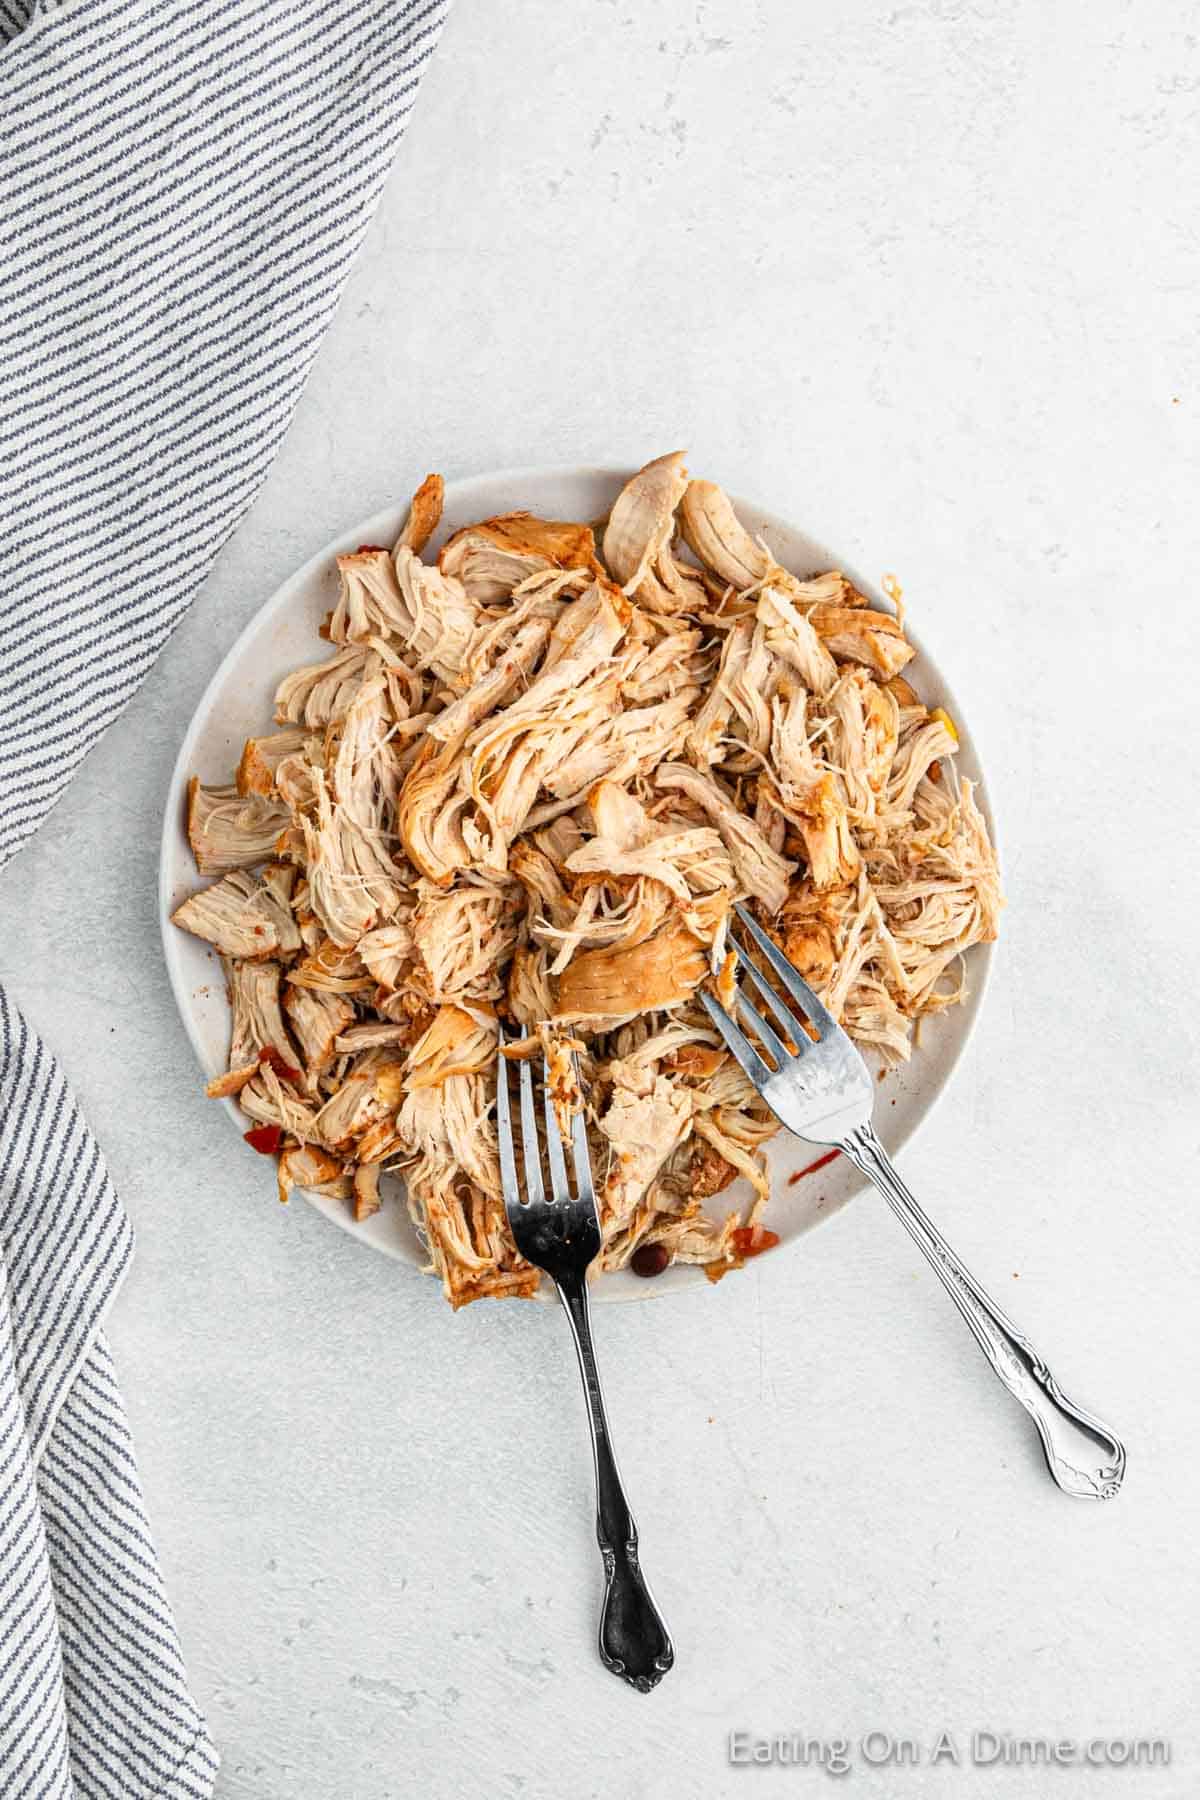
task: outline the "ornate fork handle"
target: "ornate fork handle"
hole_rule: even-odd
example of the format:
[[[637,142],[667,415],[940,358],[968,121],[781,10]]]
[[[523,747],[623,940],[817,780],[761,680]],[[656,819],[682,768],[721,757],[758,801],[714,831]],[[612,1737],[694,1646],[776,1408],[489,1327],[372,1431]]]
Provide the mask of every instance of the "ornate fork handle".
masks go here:
[[[558,1291],[570,1323],[587,1399],[597,1487],[597,1536],[605,1568],[605,1595],[599,1633],[599,1654],[607,1667],[641,1692],[650,1692],[674,1664],[673,1643],[640,1568],[636,1526],[622,1487],[610,1437],[591,1335],[586,1279],[580,1275],[557,1280]]]
[[[839,1146],[845,1155],[878,1187],[946,1287],[999,1378],[1035,1421],[1051,1476],[1064,1491],[1075,1497],[1109,1499],[1118,1493],[1125,1470],[1125,1449],[1106,1427],[1063,1395],[1043,1360],[994,1303],[956,1255],[902,1181],[869,1122],[855,1129]]]

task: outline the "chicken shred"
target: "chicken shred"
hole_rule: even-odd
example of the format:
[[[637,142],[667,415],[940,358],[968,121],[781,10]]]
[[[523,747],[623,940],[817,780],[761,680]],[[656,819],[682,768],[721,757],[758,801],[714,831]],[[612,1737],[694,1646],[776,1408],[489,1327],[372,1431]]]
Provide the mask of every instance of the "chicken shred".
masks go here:
[[[582,1109],[600,1198],[603,1269],[623,1268],[643,1245],[718,1276],[740,1264],[770,1190],[762,1148],[778,1128],[698,1003],[706,982],[728,1002],[737,964],[725,938],[731,905],[744,899],[855,1039],[888,1063],[911,1055],[917,1021],[962,999],[964,952],[996,936],[1002,900],[995,854],[970,784],[956,775],[957,729],[940,707],[928,711],[906,675],[914,654],[898,615],[875,608],[840,571],[786,571],[714,483],[689,478],[682,451],[652,460],[622,489],[601,529],[515,511],[463,527],[426,560],[442,518],[442,477],[424,478],[397,542],[337,557],[341,593],[325,629],[332,653],[279,684],[273,729],[247,740],[232,784],[190,784],[187,829],[200,874],[216,878],[171,915],[225,958],[233,1023],[228,1066],[208,1087],[280,1135],[279,1197],[298,1186],[344,1201],[361,1223],[392,1202],[382,1178],[397,1173],[432,1270],[453,1307],[484,1296],[530,1296],[541,1278],[516,1251],[504,1211],[494,1119],[499,1024],[528,1032],[511,1052],[543,1061],[562,1124]],[[714,1214],[703,1206],[741,1176],[751,1199]]]

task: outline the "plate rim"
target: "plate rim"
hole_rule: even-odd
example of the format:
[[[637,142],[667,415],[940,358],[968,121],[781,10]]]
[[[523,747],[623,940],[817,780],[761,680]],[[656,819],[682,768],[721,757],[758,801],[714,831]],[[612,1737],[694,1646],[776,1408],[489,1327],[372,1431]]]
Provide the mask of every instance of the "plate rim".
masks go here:
[[[218,690],[239,662],[244,643],[263,626],[264,615],[280,613],[316,579],[327,573],[334,558],[354,543],[373,542],[398,530],[408,504],[402,501],[380,509],[337,534],[282,581],[251,614],[214,669],[193,710],[167,781],[160,838],[157,889],[159,932],[172,996],[197,1062],[207,1079],[206,1049],[192,1015],[189,987],[177,954],[180,935],[170,920],[172,854],[185,830],[182,813],[197,740],[210,719]],[[971,992],[959,1039],[943,1053],[942,1075],[917,1117],[906,1124],[890,1141],[893,1155],[907,1148],[939,1107],[975,1033],[992,979],[999,940],[971,947]],[[554,481],[602,481],[623,486],[636,471],[627,465],[553,463],[517,465],[446,481],[446,503],[456,508],[476,489]],[[879,587],[801,526],[759,502],[726,490],[734,510],[755,513],[770,529],[805,538],[822,567],[840,569],[875,608],[896,615],[894,603]],[[609,1303],[631,1303],[714,1287],[698,1266],[688,1265],[635,1288],[599,1280],[590,1284],[593,1298]],[[297,1188],[310,1205],[364,1248],[421,1273],[419,1263],[397,1249],[364,1236],[342,1206]],[[955,721],[974,766],[975,795],[999,860],[1000,844],[985,768],[969,718],[956,712]],[[845,1196],[780,1245],[792,1251],[796,1241],[836,1217],[870,1185],[860,1175]],[[956,690],[917,632],[905,628],[907,637],[946,695],[954,700]],[[220,1103],[239,1131],[242,1117],[230,1099]],[[542,1284],[534,1298],[552,1303],[556,1296]]]

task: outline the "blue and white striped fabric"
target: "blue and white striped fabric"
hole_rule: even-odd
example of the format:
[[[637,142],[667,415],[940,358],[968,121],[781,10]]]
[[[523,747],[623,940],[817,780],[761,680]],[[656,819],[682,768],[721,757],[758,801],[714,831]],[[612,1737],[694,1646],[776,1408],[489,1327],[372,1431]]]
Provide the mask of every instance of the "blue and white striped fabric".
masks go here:
[[[204,1720],[191,1696],[146,1522],[124,1412],[100,1326],[132,1253],[132,1230],[58,1066],[0,993],[0,1237],[7,1280],[0,1295],[0,1789],[3,1796],[134,1795],[207,1796],[218,1766]]]
[[[440,0],[0,0],[0,864],[36,829],[83,757],[132,696],[258,489],[289,421],[380,191],[447,8]],[[131,1229],[57,1063],[0,990],[0,1697],[0,1795],[6,1800],[210,1794],[217,1757],[189,1690],[148,1527],[101,1322],[132,1253]]]

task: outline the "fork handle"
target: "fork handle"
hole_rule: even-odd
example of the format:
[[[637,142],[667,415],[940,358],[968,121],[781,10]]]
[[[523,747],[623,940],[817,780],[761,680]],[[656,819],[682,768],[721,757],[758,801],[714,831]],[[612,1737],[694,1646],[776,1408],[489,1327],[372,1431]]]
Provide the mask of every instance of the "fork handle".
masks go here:
[[[1031,1416],[1037,1428],[1051,1476],[1061,1489],[1076,1498],[1109,1499],[1118,1493],[1125,1471],[1125,1450],[1119,1441],[1102,1423],[1069,1400],[1059,1388],[1044,1361],[967,1270],[899,1176],[869,1122],[853,1131],[839,1146],[852,1163],[877,1186],[942,1281],[1000,1380]]]
[[[592,1340],[586,1278],[582,1275],[557,1281],[559,1295],[569,1320],[587,1399],[597,1488],[597,1536],[605,1570],[605,1594],[599,1631],[599,1653],[606,1666],[640,1692],[651,1692],[675,1661],[671,1637],[653,1599],[639,1563],[637,1529],[624,1492],[610,1438]]]

